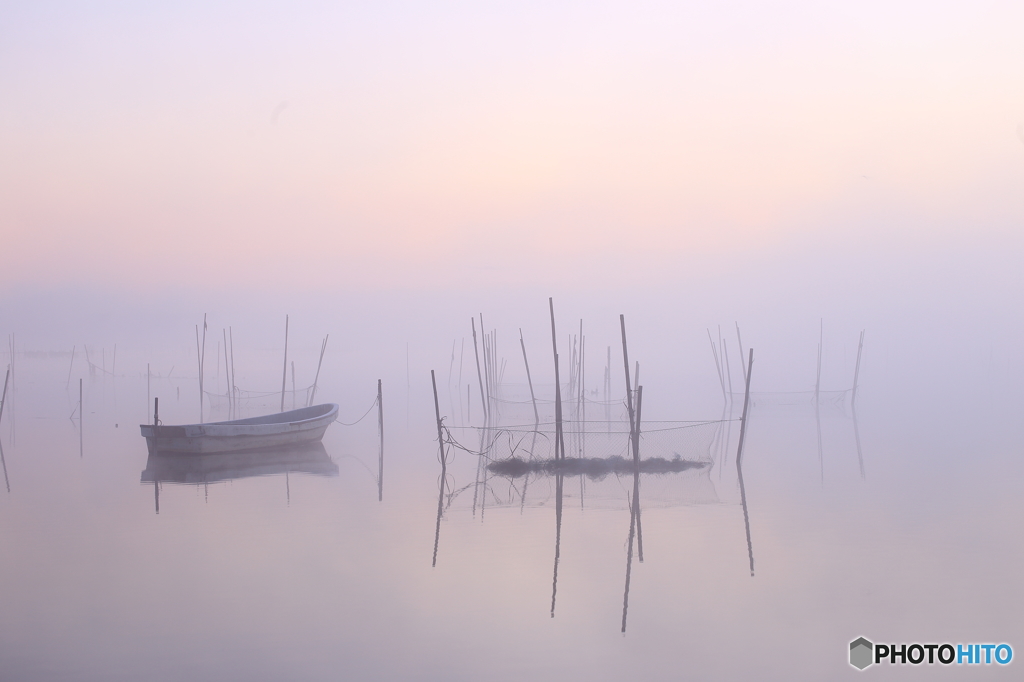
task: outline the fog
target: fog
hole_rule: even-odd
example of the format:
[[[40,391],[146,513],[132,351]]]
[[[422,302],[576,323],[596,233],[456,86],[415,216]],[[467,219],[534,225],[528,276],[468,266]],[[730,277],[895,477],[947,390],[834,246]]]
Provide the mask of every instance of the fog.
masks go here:
[[[847,655],[850,641],[1022,644],[1019,534],[1022,425],[1024,108],[1019,6],[965,7],[880,3],[844,8],[742,2],[707,8],[652,4],[439,6],[185,5],[165,9],[14,3],[0,13],[0,371],[11,369],[0,425],[5,488],[0,491],[0,679],[596,679],[837,679],[858,674]],[[262,416],[305,405],[316,382],[316,403],[337,403],[339,414],[313,451],[152,459],[138,425],[152,423],[155,397],[165,426]],[[563,396],[570,431],[570,463],[557,463],[554,416],[532,423],[521,335],[537,396],[554,415],[555,371],[549,298],[555,324]],[[639,367],[644,409],[634,475],[620,315],[628,338],[629,372]],[[492,342],[496,384],[478,378],[473,333]],[[743,362],[753,350],[750,411],[743,416]],[[894,679],[910,671],[881,660],[871,673]],[[229,409],[227,366],[245,399]],[[860,333],[864,334],[855,410],[852,396]],[[450,437],[441,468],[438,429]],[[198,357],[205,353],[203,412]]]

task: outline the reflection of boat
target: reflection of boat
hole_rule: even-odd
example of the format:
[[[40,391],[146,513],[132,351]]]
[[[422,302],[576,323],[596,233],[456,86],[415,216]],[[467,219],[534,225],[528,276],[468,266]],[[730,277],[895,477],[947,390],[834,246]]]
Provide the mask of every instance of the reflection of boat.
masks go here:
[[[189,456],[150,454],[146,468],[141,475],[141,483],[164,482],[190,484],[211,483],[241,478],[289,473],[304,473],[322,476],[337,476],[339,472],[337,464],[331,460],[322,443],[314,442],[281,449]]]
[[[338,404],[324,404],[253,418],[211,423],[174,426],[154,425],[140,425],[141,433],[145,438],[151,455],[159,453],[202,454],[222,453],[271,448],[278,448],[321,440],[327,427],[335,420],[338,410]]]

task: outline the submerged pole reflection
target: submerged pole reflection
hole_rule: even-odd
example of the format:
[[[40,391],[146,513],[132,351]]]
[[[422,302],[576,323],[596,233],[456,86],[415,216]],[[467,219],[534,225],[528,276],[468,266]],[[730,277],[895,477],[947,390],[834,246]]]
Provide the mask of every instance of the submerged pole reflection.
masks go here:
[[[439,495],[432,563],[432,567],[436,566],[436,561],[439,542],[439,535],[441,518],[443,510],[443,505],[446,476],[446,461],[442,428],[442,424],[439,412],[439,407],[437,398],[436,383],[433,369],[431,372],[433,390],[439,447],[439,454],[441,465],[441,473],[439,485]]]
[[[751,347],[749,354],[748,367],[746,371],[746,383],[745,394],[738,448],[736,459],[737,470],[744,520],[751,576],[754,577],[754,563],[748,510],[742,468],[742,458],[749,404],[750,380],[752,369],[753,351]]]
[[[551,608],[550,615],[554,619],[556,602],[557,586],[558,568],[560,556],[560,541],[563,501],[563,488],[564,478],[563,474],[559,473],[556,476],[556,528],[555,549],[553,573]]]

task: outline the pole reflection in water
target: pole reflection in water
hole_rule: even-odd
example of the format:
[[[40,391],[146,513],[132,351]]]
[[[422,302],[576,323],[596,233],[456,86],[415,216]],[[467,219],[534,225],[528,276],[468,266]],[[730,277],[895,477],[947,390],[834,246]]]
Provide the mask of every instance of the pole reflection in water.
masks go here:
[[[10,486],[9,482],[7,469],[2,446],[2,442],[0,442],[0,464],[2,464],[3,471],[4,475],[6,488],[8,493],[10,493]]]
[[[633,550],[634,534],[636,535],[639,561],[643,562],[642,545],[642,533],[640,529],[640,512],[639,489],[640,464],[639,455],[639,436],[642,405],[642,386],[638,386],[637,391],[636,417],[632,427],[631,437],[633,448],[634,461],[633,472],[633,492],[630,507],[630,527],[628,541],[626,574],[624,592],[621,632],[625,634],[626,626]]]
[[[439,445],[439,455],[441,466],[441,473],[439,483],[439,494],[435,534],[432,563],[432,567],[436,566],[436,562],[439,540],[440,523],[443,510],[444,493],[446,482],[446,466],[447,466],[441,418],[440,418],[434,371],[432,369],[431,374],[433,390],[438,441]]]
[[[154,482],[154,495],[155,511],[159,513],[160,484],[166,482],[190,485],[202,485],[208,490],[209,484],[244,478],[284,474],[286,481],[286,494],[290,503],[290,488],[289,473],[294,472],[331,477],[339,475],[338,465],[332,460],[321,441],[283,449],[202,455],[154,454],[149,456],[146,468],[140,476],[143,483]]]
[[[852,407],[852,417],[854,434],[859,466],[860,475],[862,479],[866,478],[860,438],[859,433],[857,414],[855,404]]]
[[[737,473],[740,490],[742,507],[743,511],[751,577],[754,577],[754,563],[748,510],[742,468],[742,456],[749,405],[750,380],[752,369],[753,351],[751,347],[749,354],[748,367],[746,373],[746,385],[744,402],[736,461],[737,467]]]
[[[550,615],[554,619],[555,611],[557,587],[558,567],[560,556],[560,542],[562,515],[564,476],[560,473],[556,475],[556,533],[552,588],[551,609]]]

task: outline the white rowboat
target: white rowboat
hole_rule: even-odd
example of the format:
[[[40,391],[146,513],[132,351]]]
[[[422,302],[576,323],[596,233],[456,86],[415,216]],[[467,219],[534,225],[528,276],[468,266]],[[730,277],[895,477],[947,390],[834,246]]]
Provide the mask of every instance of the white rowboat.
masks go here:
[[[330,424],[335,420],[339,405],[331,403],[246,419],[210,423],[172,426],[160,425],[140,425],[141,433],[146,439],[150,454],[211,454],[287,447],[304,443],[319,442]]]

